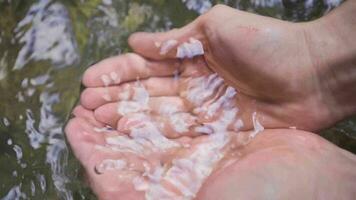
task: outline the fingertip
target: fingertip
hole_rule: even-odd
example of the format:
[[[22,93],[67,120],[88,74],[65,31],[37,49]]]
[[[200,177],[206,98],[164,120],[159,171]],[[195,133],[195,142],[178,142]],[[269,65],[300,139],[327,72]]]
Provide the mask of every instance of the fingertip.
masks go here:
[[[136,32],[132,34],[131,34],[128,39],[128,43],[131,48],[135,48],[137,46],[136,43],[137,45],[137,40],[143,35],[141,34],[145,34],[142,32]]]
[[[96,107],[96,102],[94,102],[96,98],[94,98],[95,92],[94,94],[93,88],[87,88],[85,89],[84,89],[80,96],[80,101],[81,105],[87,109],[95,109]]]
[[[93,69],[94,65],[92,66],[91,66],[84,72],[82,80],[82,84],[86,87],[93,87],[95,86],[94,83],[95,74],[93,74],[94,70]]]
[[[129,37],[128,42],[129,46],[133,49],[134,52],[141,54],[146,57],[156,59],[162,59],[162,57],[159,53],[161,41],[158,39],[163,39],[156,35],[160,33],[156,33],[137,32],[135,32],[137,33],[134,33]]]
[[[101,106],[94,111],[94,116],[96,120],[112,127],[116,127],[118,121],[120,117],[118,113],[117,112],[117,103],[111,103]]]
[[[80,116],[84,109],[83,106],[79,105],[78,105],[73,109],[72,114],[76,117]]]
[[[82,123],[85,123],[85,120],[81,119],[77,117],[74,118],[69,120],[65,128],[65,133],[70,143],[73,143],[75,140],[74,136],[75,137],[80,132],[83,130]]]

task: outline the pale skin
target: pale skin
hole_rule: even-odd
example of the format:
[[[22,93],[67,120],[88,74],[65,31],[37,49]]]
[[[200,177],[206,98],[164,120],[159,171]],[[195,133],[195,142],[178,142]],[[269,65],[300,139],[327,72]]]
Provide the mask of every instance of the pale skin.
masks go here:
[[[131,175],[120,179],[116,176],[122,172],[113,171],[109,173],[97,174],[94,169],[103,159],[125,157],[135,160],[139,171],[142,164],[135,156],[99,151],[94,146],[104,143],[104,138],[117,134],[125,134],[125,119],[116,113],[117,102],[121,100],[118,94],[126,87],[130,88],[138,78],[147,89],[151,98],[149,106],[156,113],[158,105],[166,103],[179,104],[178,109],[182,112],[191,113],[196,106],[186,102],[184,95],[185,86],[184,79],[209,74],[215,71],[230,85],[238,90],[236,104],[242,111],[240,116],[244,123],[243,131],[252,130],[251,113],[257,110],[260,123],[267,129],[246,145],[236,150],[238,156],[227,156],[226,160],[232,160],[228,166],[219,164],[198,193],[197,199],[351,199],[355,196],[356,181],[356,157],[350,153],[340,149],[316,135],[305,131],[316,131],[329,126],[342,119],[355,113],[356,107],[355,100],[356,64],[356,41],[352,36],[356,29],[356,2],[349,0],[329,15],[313,22],[296,24],[242,12],[223,6],[218,6],[183,28],[163,33],[136,33],[130,37],[129,42],[136,54],[129,54],[107,59],[88,69],[83,78],[83,83],[87,88],[81,96],[81,105],[74,110],[75,118],[70,121],[66,128],[67,137],[77,157],[86,169],[91,187],[100,199],[143,199],[143,193],[135,191],[131,183]],[[156,45],[173,38],[180,43],[187,41],[191,36],[203,42],[205,52],[204,56],[182,61],[175,58],[175,47],[165,55],[160,54]],[[204,137],[190,131],[180,138],[167,124],[165,135],[184,143],[197,144],[204,141]],[[150,158],[152,162],[166,162],[185,154],[189,154],[189,150],[175,149]],[[106,89],[101,79],[102,75],[116,72],[121,82],[112,82]],[[98,134],[92,128],[106,125],[116,128],[108,134]],[[174,76],[178,71],[182,77],[181,81],[175,81]],[[153,114],[156,121],[162,121],[159,115]],[[104,94],[108,94],[111,98],[102,98]],[[287,129],[292,126],[300,130]],[[240,132],[241,136],[249,132]],[[202,117],[197,116],[201,123]]]

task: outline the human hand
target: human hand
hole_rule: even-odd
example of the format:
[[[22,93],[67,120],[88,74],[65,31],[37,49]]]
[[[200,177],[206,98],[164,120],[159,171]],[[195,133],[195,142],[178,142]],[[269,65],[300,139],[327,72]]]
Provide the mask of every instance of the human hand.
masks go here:
[[[325,51],[329,55],[334,55],[329,48],[315,48],[315,46],[320,46],[319,42],[324,40],[333,44],[335,41],[326,36],[327,31],[322,30],[317,22],[301,23],[292,23],[239,11],[225,6],[216,6],[185,27],[162,33],[137,33],[130,36],[129,43],[134,51],[143,56],[156,60],[175,59],[177,55],[176,47],[192,38],[200,40],[203,44],[205,53],[203,57],[197,58],[205,61],[208,67],[219,74],[225,81],[238,90],[239,94],[254,102],[255,108],[261,116],[261,123],[267,128],[295,127],[305,130],[319,130],[331,125],[345,116],[336,111],[338,107],[332,102],[334,98],[326,88],[328,84],[322,82],[331,78],[322,77],[323,66],[332,63],[322,59]],[[167,51],[167,41],[171,44]],[[161,46],[166,46],[163,52]],[[331,44],[330,48],[334,48]]]
[[[202,135],[193,138],[189,137],[180,137],[176,139],[168,139],[161,135],[154,135],[154,130],[151,129],[150,122],[146,120],[141,133],[135,133],[136,135],[140,134],[144,140],[140,140],[131,134],[130,137],[126,134],[113,129],[108,129],[101,123],[96,120],[93,112],[78,105],[72,113],[76,116],[68,122],[65,132],[74,153],[84,167],[91,187],[99,199],[103,199],[107,200],[114,199],[193,199],[208,176],[222,165],[235,160],[234,153],[239,147],[249,140],[249,134],[240,135],[235,133],[207,135]],[[128,124],[128,128],[136,126],[135,124]]]
[[[273,199],[280,200],[284,199],[297,200],[302,199],[327,200],[340,199],[349,200],[354,199],[356,193],[354,189],[356,186],[356,156],[332,144],[314,133],[287,129],[276,129],[264,131],[248,144],[239,150],[238,160],[226,167],[220,169],[216,171],[208,178],[198,194],[198,200],[213,200],[217,199],[222,200],[249,199]]]
[[[128,132],[123,124],[131,117],[126,115],[130,113],[145,112],[149,114],[155,123],[167,137],[172,138],[183,136],[195,136],[205,133],[209,134],[219,131],[228,131],[251,130],[258,125],[257,119],[260,115],[251,114],[254,107],[246,97],[237,93],[232,87],[228,87],[220,77],[209,69],[203,59],[186,60],[182,62],[177,59],[170,59],[159,61],[146,59],[136,54],[125,54],[120,56],[106,59],[89,68],[84,74],[83,82],[86,87],[81,96],[81,105],[87,109],[94,110],[95,117],[98,121],[108,125],[122,132]],[[137,98],[143,98],[144,105],[136,105]],[[185,119],[177,124],[185,127],[177,127],[176,117]],[[122,110],[129,105],[134,107],[132,111]],[[182,128],[185,130],[177,130]]]
[[[355,170],[356,162],[355,156],[331,144],[315,134],[293,130],[265,130],[246,145],[243,145],[247,134],[243,132],[238,133],[229,147],[222,162],[216,165],[210,177],[205,180],[195,199],[215,199],[227,200],[234,199],[324,199],[351,199],[355,196],[356,178]],[[92,111],[87,110],[82,107],[77,107],[74,111],[75,118],[70,121],[66,128],[67,137],[76,156],[84,167],[91,187],[100,199],[106,200],[115,199],[130,199],[134,200],[145,199],[145,194],[134,188],[133,180],[146,172],[146,178],[153,178],[160,175],[159,171],[153,171],[158,166],[171,165],[172,160],[192,155],[199,145],[206,143],[206,136],[193,139],[187,137],[174,140],[186,146],[190,144],[192,148],[185,148],[177,147],[165,152],[158,152],[154,153],[146,148],[145,153],[139,156],[129,152],[118,152],[120,146],[116,143],[107,144],[107,141],[114,141],[117,137],[125,135],[114,130],[98,132],[94,128],[103,127],[101,123],[97,122]],[[168,184],[163,186],[177,192]],[[211,154],[209,158],[213,159],[215,154]],[[183,177],[183,173],[179,173],[180,177]]]

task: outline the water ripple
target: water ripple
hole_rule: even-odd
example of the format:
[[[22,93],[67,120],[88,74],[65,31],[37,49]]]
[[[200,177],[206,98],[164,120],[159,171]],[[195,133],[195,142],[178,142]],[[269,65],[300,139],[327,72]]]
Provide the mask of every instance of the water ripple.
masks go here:
[[[78,58],[77,46],[72,33],[71,22],[69,18],[67,9],[61,3],[53,3],[49,0],[40,0],[39,2],[31,6],[25,18],[19,22],[15,30],[16,34],[16,38],[18,38],[20,42],[24,44],[18,55],[13,69],[22,69],[28,62],[32,60],[36,61],[41,60],[49,60],[57,67],[64,67],[73,64]]]

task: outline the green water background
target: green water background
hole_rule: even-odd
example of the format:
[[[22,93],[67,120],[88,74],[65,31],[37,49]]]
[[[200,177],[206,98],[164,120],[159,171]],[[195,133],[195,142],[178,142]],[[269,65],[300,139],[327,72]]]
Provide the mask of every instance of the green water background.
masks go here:
[[[126,38],[134,31],[162,31],[185,25],[214,4],[221,3],[243,10],[291,21],[308,21],[322,16],[336,6],[326,0],[315,0],[306,7],[306,1],[300,0],[295,1],[261,0],[146,0],[67,0],[61,1],[37,0],[0,0],[0,200],[25,199],[96,199],[84,182],[81,167],[74,157],[65,140],[63,129],[72,109],[79,97],[81,86],[80,82],[83,71],[91,64],[107,57],[130,51]],[[325,137],[337,145],[356,154],[356,118],[350,118],[320,133]]]

